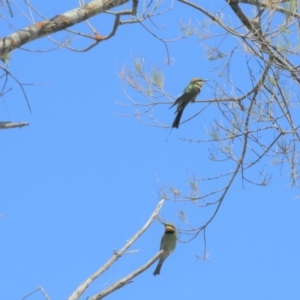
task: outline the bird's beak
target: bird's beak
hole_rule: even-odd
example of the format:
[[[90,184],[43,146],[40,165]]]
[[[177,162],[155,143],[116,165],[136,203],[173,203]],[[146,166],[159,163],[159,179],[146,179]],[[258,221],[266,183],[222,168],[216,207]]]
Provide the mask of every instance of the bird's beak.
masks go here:
[[[209,79],[203,79],[204,82],[209,81]]]

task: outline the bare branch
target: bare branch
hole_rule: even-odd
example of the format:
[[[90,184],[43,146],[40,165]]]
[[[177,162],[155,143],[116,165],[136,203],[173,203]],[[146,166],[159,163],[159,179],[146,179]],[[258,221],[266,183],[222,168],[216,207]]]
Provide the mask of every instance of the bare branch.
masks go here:
[[[121,5],[129,1],[127,0],[94,0],[83,6],[62,14],[54,17],[51,19],[42,21],[35,24],[31,26],[26,27],[21,30],[1,39],[0,42],[0,57],[25,44],[36,39],[49,35],[67,28],[86,20],[100,13]]]
[[[45,290],[44,290],[40,285],[37,289],[31,292],[21,299],[22,300],[24,300],[33,294],[39,291],[41,291],[43,294],[46,300],[50,300],[50,298]]]
[[[4,129],[19,128],[26,126],[30,125],[29,124],[28,122],[22,122],[16,123],[8,121],[4,122],[2,122],[4,121],[0,122],[0,129]]]
[[[161,250],[154,256],[145,264],[141,267],[139,268],[135,271],[130,274],[119,280],[115,283],[102,292],[95,295],[87,299],[92,300],[97,300],[102,299],[113,292],[123,287],[128,284],[133,282],[132,279],[140,274],[146,270],[160,257],[163,252],[163,250]]]

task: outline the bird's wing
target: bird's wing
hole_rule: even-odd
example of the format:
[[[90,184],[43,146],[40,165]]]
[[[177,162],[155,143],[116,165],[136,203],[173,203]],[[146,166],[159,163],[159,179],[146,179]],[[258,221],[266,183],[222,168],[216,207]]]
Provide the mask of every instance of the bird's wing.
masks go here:
[[[164,236],[164,234],[161,239],[160,248],[161,251],[163,248]]]
[[[176,105],[177,104],[177,100],[180,98],[177,98],[173,104],[169,107],[169,109]]]
[[[184,96],[188,93],[184,93],[180,95],[170,107],[169,109],[178,104],[182,101],[182,99],[186,98]],[[177,112],[176,110],[175,114]]]
[[[182,95],[176,100],[174,104],[178,104],[177,109],[175,112],[176,113],[181,110],[182,110],[186,107],[189,102],[193,101],[196,95],[198,95],[193,92],[187,92]]]

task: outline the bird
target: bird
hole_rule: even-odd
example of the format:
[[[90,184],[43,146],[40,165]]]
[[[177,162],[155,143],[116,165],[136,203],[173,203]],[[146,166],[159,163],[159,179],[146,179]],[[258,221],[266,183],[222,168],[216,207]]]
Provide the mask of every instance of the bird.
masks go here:
[[[176,246],[177,237],[176,230],[175,226],[170,223],[166,223],[168,224],[164,224],[165,228],[165,231],[162,237],[160,245],[160,250],[163,250],[156,268],[153,274],[155,276],[160,274],[160,270],[162,265],[164,261],[169,255],[169,254],[173,252]]]
[[[172,125],[172,128],[178,128],[182,114],[186,106],[191,102],[195,102],[197,95],[200,93],[202,85],[208,80],[197,78],[193,78],[185,89],[184,89],[182,94],[176,100],[170,108],[171,108],[177,104],[177,108],[175,112],[177,114]]]

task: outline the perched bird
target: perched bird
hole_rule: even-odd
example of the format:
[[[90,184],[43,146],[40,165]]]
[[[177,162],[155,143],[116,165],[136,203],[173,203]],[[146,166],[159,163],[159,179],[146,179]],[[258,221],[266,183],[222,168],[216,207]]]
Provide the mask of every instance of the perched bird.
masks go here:
[[[177,237],[176,230],[175,226],[172,224],[167,223],[169,224],[164,224],[165,226],[165,231],[162,237],[160,246],[160,250],[164,250],[159,259],[159,261],[157,266],[153,274],[155,276],[160,274],[160,270],[163,263],[170,253],[174,251],[176,244]]]
[[[171,108],[176,105],[177,105],[177,110],[174,112],[177,113],[176,117],[172,125],[172,128],[178,128],[182,114],[186,106],[191,102],[195,102],[197,95],[200,93],[202,85],[207,81],[199,78],[195,78],[190,81],[189,85],[185,88],[181,96],[179,96],[170,108]]]

